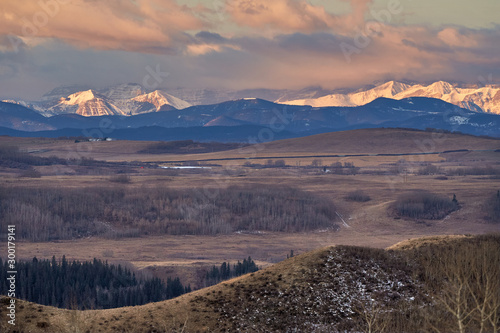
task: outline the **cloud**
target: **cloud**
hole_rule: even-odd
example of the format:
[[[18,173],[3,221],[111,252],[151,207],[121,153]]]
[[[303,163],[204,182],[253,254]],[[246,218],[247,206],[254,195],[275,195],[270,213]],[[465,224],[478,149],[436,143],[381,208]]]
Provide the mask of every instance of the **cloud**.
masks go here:
[[[0,28],[0,35],[15,35],[27,40],[35,38],[56,38],[79,47],[87,47],[106,50],[120,50],[159,53],[170,50],[189,41],[190,37],[185,31],[201,29],[207,24],[197,17],[191,8],[177,4],[174,0],[111,0],[107,1],[93,0],[48,0],[44,1],[28,0],[21,1],[13,0],[2,0],[3,16]]]
[[[22,49],[25,49],[27,45],[26,44],[22,39],[16,36],[12,35],[1,35],[0,33],[0,53],[14,52],[18,52]]]
[[[470,33],[470,31],[467,33],[461,33],[458,29],[449,27],[442,30],[438,33],[438,38],[448,45],[452,47],[459,47],[464,48],[477,47],[478,43],[476,38],[479,37],[474,33]]]
[[[323,7],[301,0],[216,0],[213,5],[189,7],[180,5],[173,0],[24,0],[2,0],[3,10],[0,15],[0,93],[7,95],[22,94],[31,89],[32,95],[41,94],[53,86],[74,83],[99,86],[123,82],[140,82],[147,73],[146,67],[155,68],[159,64],[162,70],[170,73],[164,84],[171,87],[201,87],[237,89],[256,88],[291,89],[320,85],[327,89],[355,87],[389,79],[419,81],[442,80],[476,82],[479,76],[487,77],[491,74],[496,81],[500,76],[500,25],[490,29],[475,29],[453,26],[397,25],[394,13],[391,20],[377,20],[372,13],[372,0],[348,0],[352,11],[343,15],[334,15]],[[215,15],[215,8],[225,19],[230,18],[230,22],[225,22]],[[351,53],[346,56],[345,45],[350,47]]]
[[[226,3],[226,10],[234,22],[239,25],[265,30],[271,29],[282,32],[299,32],[308,33],[334,30],[338,32],[345,31],[351,31],[356,27],[361,25],[364,21],[364,15],[368,8],[368,6],[373,0],[350,0],[352,10],[351,13],[344,15],[335,15],[326,11],[324,7],[319,5],[315,6],[304,0],[228,0]]]
[[[500,30],[485,30],[461,29],[451,35],[457,39],[442,39],[450,33],[449,27],[435,29],[419,26],[396,27],[391,25],[381,24],[377,33],[351,36],[326,32],[281,34],[271,37],[235,37],[224,41],[239,46],[239,52],[220,50],[219,59],[224,59],[224,66],[213,56],[202,57],[199,61],[205,61],[204,66],[198,69],[200,78],[213,85],[223,86],[230,82],[233,87],[246,88],[301,88],[318,84],[329,89],[348,87],[357,87],[374,82],[394,79],[399,80],[423,81],[442,80],[476,82],[478,76],[493,73],[495,78],[500,77]],[[347,44],[357,51],[351,54],[348,60],[341,46]],[[460,47],[456,42],[462,38],[469,42]],[[216,68],[225,74],[214,75]]]

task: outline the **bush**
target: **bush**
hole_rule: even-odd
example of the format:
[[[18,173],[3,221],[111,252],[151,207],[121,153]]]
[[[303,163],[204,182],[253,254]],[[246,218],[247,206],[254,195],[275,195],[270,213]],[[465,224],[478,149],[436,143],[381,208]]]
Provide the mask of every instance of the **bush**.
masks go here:
[[[124,174],[117,174],[119,175],[114,175],[109,178],[109,181],[117,183],[127,184],[131,182],[131,179],[128,175]]]
[[[442,169],[439,167],[432,164],[429,164],[419,169],[417,173],[419,174],[417,175],[434,175],[442,173]]]
[[[40,172],[32,168],[28,168],[30,169],[25,170],[21,173],[19,175],[20,178],[41,178],[41,176],[42,176]]]
[[[486,201],[484,208],[484,210],[487,214],[487,219],[491,221],[496,223],[500,222],[500,190],[499,190]]]
[[[265,166],[267,168],[281,168],[286,167],[286,165],[285,161],[281,159],[282,160],[277,160],[275,161],[271,160],[267,160]]]
[[[362,202],[366,202],[371,200],[370,196],[366,194],[361,190],[358,190],[351,192],[344,198],[349,201]]]
[[[451,176],[456,176],[477,175],[490,175],[494,176],[496,175],[500,175],[500,168],[495,167],[491,166],[487,166],[483,167],[473,167],[465,168],[447,169],[446,171],[446,175]]]
[[[455,197],[451,199],[432,193],[425,191],[418,191],[405,194],[399,197],[395,204],[396,214],[401,217],[428,219],[439,219],[443,218],[452,212],[459,209],[459,204]]]

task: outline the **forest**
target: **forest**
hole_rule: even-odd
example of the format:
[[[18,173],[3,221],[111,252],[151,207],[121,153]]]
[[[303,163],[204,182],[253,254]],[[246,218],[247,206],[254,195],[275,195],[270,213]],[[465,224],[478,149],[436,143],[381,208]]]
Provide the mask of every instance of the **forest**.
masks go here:
[[[40,304],[69,309],[103,309],[138,305],[170,299],[192,291],[191,286],[183,284],[178,277],[166,279],[166,282],[158,278],[137,274],[133,270],[121,265],[110,264],[98,259],[83,262],[75,261],[68,261],[64,255],[59,261],[54,257],[50,260],[42,260],[35,258],[30,261],[20,261],[16,263],[16,288],[17,297],[26,300]],[[207,269],[207,273],[202,285],[207,287],[228,279],[257,271],[259,269],[250,256],[232,265],[228,262],[224,262],[219,266],[213,266]],[[7,294],[8,286],[8,263],[0,258],[0,294]]]
[[[191,286],[184,286],[178,278],[167,279],[166,283],[158,278],[144,278],[138,277],[129,269],[120,265],[115,265],[95,259],[87,262],[74,261],[70,262],[63,256],[59,261],[54,257],[50,260],[40,260],[35,257],[32,261],[20,261],[16,263],[16,293],[18,298],[45,305],[71,309],[101,309],[139,305],[169,299],[191,291]],[[0,286],[3,294],[7,289],[7,275],[8,269],[7,261],[3,262],[0,257]]]
[[[0,218],[3,224],[17,226],[18,238],[33,241],[47,241],[61,239],[69,239],[97,235],[112,238],[129,237],[153,234],[169,234],[174,235],[187,234],[204,235],[227,234],[238,230],[252,231],[256,230],[290,232],[300,232],[319,229],[337,228],[334,204],[329,200],[309,192],[290,187],[265,185],[233,186],[223,189],[198,189],[180,190],[163,187],[147,188],[133,188],[117,184],[113,186],[107,184],[101,187],[75,188],[0,187]]]

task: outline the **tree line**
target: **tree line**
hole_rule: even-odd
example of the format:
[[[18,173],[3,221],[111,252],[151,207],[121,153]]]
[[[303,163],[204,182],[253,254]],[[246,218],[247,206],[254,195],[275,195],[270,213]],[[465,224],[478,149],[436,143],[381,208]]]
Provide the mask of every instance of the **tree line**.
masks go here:
[[[0,167],[3,167],[28,171],[35,171],[33,167],[39,166],[62,165],[93,167],[121,168],[125,167],[129,168],[131,164],[127,162],[111,162],[96,160],[82,156],[78,158],[72,158],[66,159],[55,156],[44,157],[30,154],[19,149],[19,147],[11,145],[0,144]],[[138,162],[133,162],[134,165],[144,166],[145,164]],[[38,174],[36,178],[40,177],[42,175]],[[20,176],[24,176],[22,172]],[[26,177],[30,177],[28,173]]]
[[[426,191],[419,190],[421,191],[415,191],[401,195],[395,202],[395,208],[397,215],[403,217],[429,219],[434,220],[443,218],[452,212],[461,208],[455,195],[451,198],[450,198]]]
[[[159,187],[151,188],[131,188],[124,185],[110,185],[86,188],[24,187],[0,187],[0,219],[4,225],[16,225],[19,238],[34,241],[47,241],[57,239],[69,239],[94,235],[114,238],[152,234],[201,234],[206,235],[225,234],[240,230],[252,231],[259,230],[285,232],[301,232],[311,230],[330,228],[337,228],[335,208],[331,201],[318,195],[295,188],[264,185],[234,186],[224,189],[215,189],[207,194],[204,189],[179,190]]]
[[[120,265],[115,265],[96,259],[84,262],[75,261],[69,262],[64,255],[60,261],[53,256],[52,260],[40,260],[35,257],[30,261],[21,261],[16,263],[17,276],[16,285],[16,297],[36,303],[62,308],[77,309],[103,309],[139,305],[173,298],[191,291],[191,287],[183,285],[179,278],[170,278],[165,282],[158,278],[138,278],[131,270]],[[7,294],[7,278],[8,264],[0,259],[0,283],[2,294]]]
[[[206,274],[205,281],[205,286],[215,285],[223,281],[249,273],[256,272],[258,269],[258,267],[249,255],[248,259],[244,259],[242,263],[239,261],[231,267],[230,262],[224,262],[218,267],[214,265]]]

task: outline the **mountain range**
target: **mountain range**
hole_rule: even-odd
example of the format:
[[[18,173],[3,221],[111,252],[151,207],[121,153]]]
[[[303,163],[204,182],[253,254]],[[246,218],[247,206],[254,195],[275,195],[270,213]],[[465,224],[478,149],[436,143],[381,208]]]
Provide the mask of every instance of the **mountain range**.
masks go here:
[[[317,87],[311,87],[296,91],[286,90],[255,89],[238,91],[219,89],[186,89],[178,88],[165,90],[147,91],[140,85],[132,83],[118,85],[99,90],[88,86],[70,86],[57,88],[44,95],[41,100],[33,102],[4,100],[4,102],[16,103],[32,109],[47,117],[69,113],[74,113],[84,116],[96,116],[117,115],[130,116],[144,113],[185,109],[193,105],[204,105],[215,104],[247,98],[259,98],[281,104],[319,107],[340,106],[352,107],[365,105],[381,97],[399,100],[411,97],[427,97],[439,99],[471,111],[500,114],[500,87],[491,86],[477,87],[460,87],[441,80],[428,85],[412,84],[390,81],[383,84],[371,87],[365,87],[357,91],[342,90],[330,91]]]
[[[103,90],[87,89],[89,87],[75,86],[58,88],[50,92],[43,96],[41,101],[34,102],[14,101],[5,101],[19,104],[32,109],[47,117],[64,114],[77,114],[83,116],[106,116],[115,115],[128,116],[151,112],[166,111],[174,109],[184,109],[192,104],[159,90],[154,91],[147,93],[143,87],[137,84],[130,83],[111,87]]]
[[[46,117],[33,110],[18,104],[0,102],[0,135],[57,137],[62,136],[105,136],[119,139],[142,140],[171,140],[190,139],[202,141],[243,142],[255,141],[262,142],[286,138],[298,137],[327,132],[364,128],[399,127],[419,129],[434,128],[450,131],[458,131],[475,135],[485,135],[500,137],[500,115],[468,110],[435,98],[423,97],[411,97],[399,100],[380,97],[365,105],[353,107],[314,107],[306,105],[287,105],[254,98],[249,98],[209,105],[191,106],[180,110],[163,103],[159,109],[153,104],[160,94],[138,95],[145,99],[136,103],[148,103],[159,112],[138,113],[127,116],[119,113],[91,116],[85,116],[75,113],[69,113]],[[77,96],[66,101],[71,107],[73,100],[79,106]],[[100,99],[91,90],[86,97],[93,96],[96,101]],[[107,108],[115,104],[104,104]],[[168,111],[161,110],[169,107]]]
[[[394,81],[390,81],[370,89],[349,93],[336,93],[323,96],[290,100],[286,100],[282,98],[275,101],[279,103],[294,105],[310,105],[315,107],[336,106],[357,106],[364,105],[380,97],[389,98],[399,100],[411,97],[427,97],[440,99],[447,102],[472,111],[500,114],[500,88],[491,86],[468,88],[460,88],[444,81],[440,81],[427,85],[416,84],[412,85]]]

